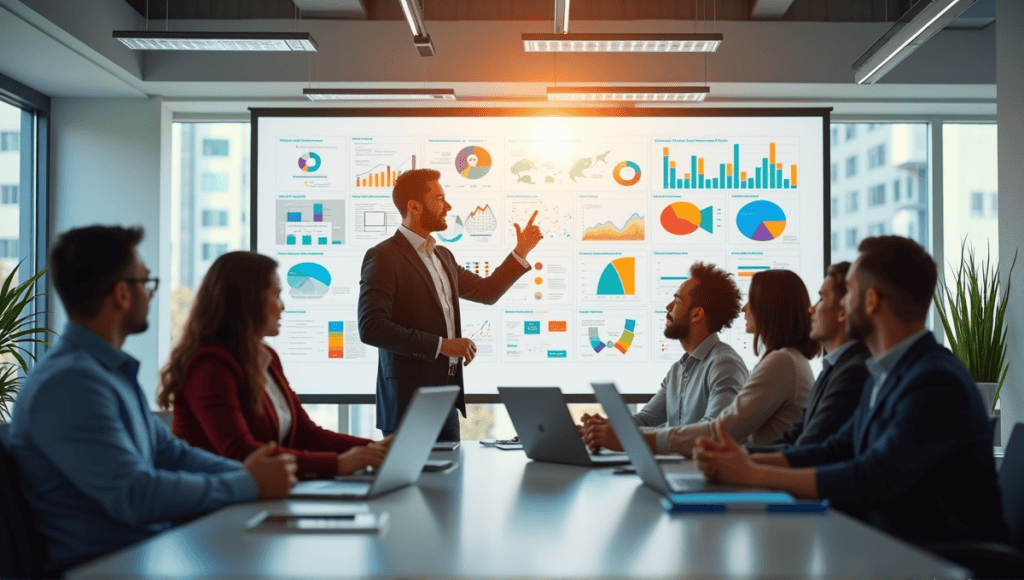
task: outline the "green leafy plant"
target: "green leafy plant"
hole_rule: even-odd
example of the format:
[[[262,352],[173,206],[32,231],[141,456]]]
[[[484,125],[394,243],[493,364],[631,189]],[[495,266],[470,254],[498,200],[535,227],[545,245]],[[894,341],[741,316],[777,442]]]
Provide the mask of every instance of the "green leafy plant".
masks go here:
[[[10,406],[20,387],[22,377],[28,370],[30,361],[36,361],[30,345],[35,344],[46,344],[45,337],[51,330],[36,326],[36,319],[39,313],[34,312],[24,313],[39,295],[34,292],[35,284],[44,273],[45,269],[19,284],[15,284],[15,278],[19,265],[6,278],[0,291],[0,421],[10,420]]]
[[[998,383],[994,401],[997,401],[1008,370],[1005,316],[1011,284],[1010,278],[1017,259],[1016,252],[1007,277],[1005,289],[1000,287],[998,262],[992,263],[990,251],[984,261],[977,262],[973,248],[968,250],[965,239],[961,248],[961,260],[952,281],[952,288],[946,281],[938,286],[933,297],[951,350],[964,364],[977,382]]]

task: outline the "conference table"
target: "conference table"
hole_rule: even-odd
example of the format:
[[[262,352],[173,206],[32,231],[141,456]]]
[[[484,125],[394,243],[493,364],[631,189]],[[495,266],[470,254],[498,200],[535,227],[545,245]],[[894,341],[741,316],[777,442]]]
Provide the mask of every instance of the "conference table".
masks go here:
[[[665,512],[657,492],[643,485],[637,475],[615,474],[612,468],[588,468],[529,461],[522,452],[487,448],[468,440],[453,452],[433,452],[432,459],[457,459],[457,465],[443,472],[423,473],[417,483],[369,501],[288,500],[256,502],[228,507],[70,571],[70,578],[159,578],[492,577],[543,578],[629,577],[633,578],[720,577],[964,578],[970,572],[837,512],[798,514],[742,512],[693,514]],[[246,522],[263,510],[301,514],[345,513],[355,504],[389,514],[389,527],[378,533],[258,533],[246,530]],[[666,471],[697,472],[695,462],[689,460],[665,466]]]

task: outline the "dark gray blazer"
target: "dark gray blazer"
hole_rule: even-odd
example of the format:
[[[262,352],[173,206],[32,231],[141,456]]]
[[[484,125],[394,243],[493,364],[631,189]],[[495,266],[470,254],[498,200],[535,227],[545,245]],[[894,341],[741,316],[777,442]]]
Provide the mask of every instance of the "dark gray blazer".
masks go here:
[[[854,413],[859,402],[863,386],[869,375],[865,362],[871,355],[864,343],[857,342],[844,352],[837,362],[827,372],[823,371],[815,382],[803,413],[780,437],[768,444],[747,447],[750,452],[780,452],[795,446],[818,443],[837,432]]]
[[[448,376],[448,357],[436,355],[439,337],[448,334],[440,300],[430,274],[419,255],[400,231],[394,235],[368,250],[364,258],[358,303],[358,321],[361,342],[378,348],[378,364],[376,398],[377,428],[386,431],[395,430],[415,391],[421,386],[464,385],[461,360],[454,376]],[[486,278],[477,275],[459,265],[448,248],[438,245],[434,250],[448,277],[454,296],[479,303],[494,304],[527,270],[511,254]],[[455,335],[461,338],[461,323],[459,302],[456,298],[454,306]],[[461,389],[455,406],[465,415],[464,393]]]

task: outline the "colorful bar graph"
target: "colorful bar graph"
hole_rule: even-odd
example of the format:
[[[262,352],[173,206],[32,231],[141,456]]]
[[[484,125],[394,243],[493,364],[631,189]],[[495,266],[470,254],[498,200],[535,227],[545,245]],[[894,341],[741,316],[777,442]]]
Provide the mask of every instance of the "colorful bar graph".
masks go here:
[[[790,165],[788,179],[784,177],[784,164],[776,159],[777,147],[776,142],[770,142],[767,156],[761,159],[760,167],[754,167],[752,171],[740,168],[740,144],[733,144],[732,161],[719,164],[717,172],[712,169],[706,174],[705,157],[692,155],[690,161],[690,172],[679,177],[677,161],[670,158],[670,147],[663,147],[663,188],[668,189],[796,189],[798,169],[796,164]]]
[[[296,245],[296,237],[293,235],[290,235],[286,236],[286,245]]]
[[[769,266],[739,266],[738,269],[737,276],[741,278],[748,278],[754,276],[757,272],[761,271],[765,271],[771,269]]]
[[[323,205],[321,202],[320,204],[314,203],[313,206],[313,222],[323,222]]]
[[[328,358],[344,358],[344,321],[328,321]]]

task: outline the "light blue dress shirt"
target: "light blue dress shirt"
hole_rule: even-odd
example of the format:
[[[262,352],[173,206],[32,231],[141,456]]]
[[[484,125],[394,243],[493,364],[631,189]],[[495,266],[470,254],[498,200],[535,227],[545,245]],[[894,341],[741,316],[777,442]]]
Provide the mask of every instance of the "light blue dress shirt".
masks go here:
[[[874,383],[870,397],[869,406],[873,408],[876,402],[877,394],[884,383],[889,373],[899,360],[909,349],[915,343],[930,331],[922,329],[902,341],[879,356],[873,356],[865,361],[866,366],[873,379]]]
[[[139,362],[80,325],[69,323],[63,335],[27,376],[13,410],[9,446],[21,472],[23,487],[34,512],[37,527],[47,540],[47,558],[54,564],[70,563],[116,550],[151,536],[173,525],[237,502],[258,499],[257,484],[240,463],[191,447],[179,439],[152,413],[137,380]]]

